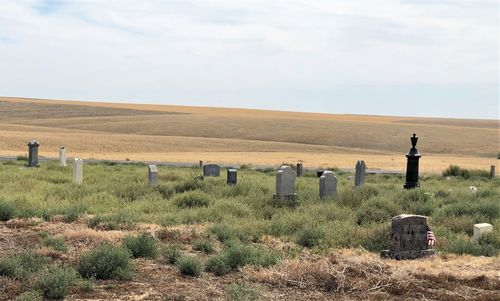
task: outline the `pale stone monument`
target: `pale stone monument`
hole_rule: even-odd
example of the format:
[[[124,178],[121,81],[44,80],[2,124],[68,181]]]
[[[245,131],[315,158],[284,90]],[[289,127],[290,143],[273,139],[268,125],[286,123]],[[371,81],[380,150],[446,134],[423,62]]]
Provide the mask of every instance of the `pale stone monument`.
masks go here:
[[[322,199],[332,197],[336,195],[337,193],[337,179],[333,172],[331,171],[324,171],[319,179],[319,190],[320,198]]]
[[[299,163],[296,164],[296,173],[297,177],[302,177],[303,173],[303,164],[299,162]]]
[[[67,165],[66,157],[65,152],[65,147],[63,146],[61,146],[59,152],[59,165],[62,167],[66,167]]]
[[[155,165],[148,165],[148,175],[149,185],[154,186],[158,184],[158,173],[157,166]]]
[[[206,177],[219,177],[220,175],[220,166],[215,164],[208,164],[203,166],[203,176]]]
[[[27,166],[30,167],[39,167],[38,160],[39,160],[38,153],[38,147],[41,145],[35,140],[33,140],[28,143],[29,150],[28,155],[28,161]]]
[[[366,166],[365,162],[362,160],[358,160],[355,169],[355,187],[359,187],[364,185],[365,176]]]
[[[73,183],[80,185],[83,181],[83,160],[80,158],[74,158],[73,165]]]
[[[276,178],[276,192],[274,196],[276,198],[293,200],[296,196],[295,190],[295,186],[296,174],[290,166],[283,165],[285,166],[281,166],[277,173]]]
[[[399,260],[402,259],[413,259],[421,257],[434,255],[436,253],[434,249],[429,249],[428,238],[428,231],[430,231],[427,222],[427,217],[418,215],[412,215],[402,214],[392,218],[391,239],[389,250],[382,251],[381,256]]]
[[[228,168],[227,171],[227,184],[230,185],[236,185],[237,183],[237,170],[233,168]]]
[[[473,227],[473,240],[475,241],[479,241],[479,238],[483,235],[485,234],[493,231],[493,227],[491,224],[485,223],[478,223],[480,224],[475,224]]]

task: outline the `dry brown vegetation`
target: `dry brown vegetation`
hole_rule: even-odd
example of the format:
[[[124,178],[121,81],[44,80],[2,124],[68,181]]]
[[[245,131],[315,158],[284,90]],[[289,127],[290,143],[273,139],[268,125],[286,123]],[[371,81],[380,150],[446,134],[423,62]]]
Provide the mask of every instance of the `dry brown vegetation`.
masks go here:
[[[415,132],[420,136],[419,149],[425,157],[422,161],[422,172],[438,172],[451,164],[484,169],[497,162],[496,157],[499,151],[499,121],[375,116],[323,114],[177,106],[122,104],[43,100],[0,97],[0,155],[17,155],[25,153],[27,141],[36,137],[42,144],[40,155],[56,157],[59,145],[67,146],[69,156],[105,159],[157,160],[194,163],[199,160],[229,163],[264,165],[276,165],[285,162],[303,161],[306,167],[334,166],[351,169],[357,159],[364,159],[371,168],[403,170],[405,165],[403,154],[409,150],[409,135]]]

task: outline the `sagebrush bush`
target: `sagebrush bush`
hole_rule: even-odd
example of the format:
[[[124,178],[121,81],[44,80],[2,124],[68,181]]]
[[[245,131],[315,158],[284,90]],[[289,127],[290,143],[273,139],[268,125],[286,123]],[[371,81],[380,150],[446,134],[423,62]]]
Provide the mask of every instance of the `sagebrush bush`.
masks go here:
[[[232,268],[230,267],[228,262],[224,254],[223,253],[219,253],[219,254],[213,256],[208,259],[206,266],[206,270],[213,273],[217,276],[221,276],[226,274],[230,272]]]
[[[91,228],[103,230],[129,230],[135,228],[135,222],[136,218],[132,214],[125,212],[118,212],[120,213],[105,215],[97,215],[89,220],[86,224]]]
[[[43,301],[43,297],[41,293],[37,291],[27,291],[17,296],[14,300],[15,301]]]
[[[198,277],[200,276],[202,271],[203,271],[203,263],[197,258],[193,256],[188,256],[181,258],[177,263],[180,274],[186,276]]]
[[[199,191],[190,191],[178,195],[173,198],[173,202],[177,207],[182,208],[206,207],[211,203],[212,199],[209,195],[203,192]]]
[[[233,283],[225,287],[226,300],[231,301],[255,301],[259,299],[262,295],[261,290],[257,288],[247,284]]]
[[[479,177],[488,178],[489,176],[489,172],[485,170],[473,169],[466,169],[456,165],[451,165],[443,171],[442,174],[444,177],[449,176],[457,176],[462,177],[465,179],[467,179]]]
[[[197,241],[193,242],[193,248],[194,250],[203,252],[209,254],[214,252],[214,247],[212,243],[208,240],[195,240]]]
[[[13,206],[9,203],[1,199],[0,200],[0,221],[7,221],[13,218],[14,218],[15,210],[14,206]]]
[[[81,255],[78,264],[78,272],[85,278],[106,279],[110,279],[114,278],[122,280],[130,280],[133,274],[130,259],[131,255],[128,249],[107,244],[105,244],[96,248]]]
[[[44,267],[49,261],[49,258],[34,253],[30,251],[25,251],[21,253],[16,255],[5,257],[0,258],[0,276],[5,276],[19,279],[24,278],[30,274],[38,271]]]
[[[160,255],[163,261],[170,264],[175,264],[181,259],[183,255],[182,248],[180,245],[176,244],[170,244],[165,246],[160,249]]]
[[[43,244],[48,247],[52,248],[53,250],[63,252],[67,252],[68,250],[68,246],[63,237],[50,237],[50,236],[43,239]]]
[[[129,236],[125,237],[123,242],[123,246],[128,249],[135,258],[143,257],[144,258],[155,258],[157,254],[157,243],[155,239],[151,236],[147,234],[143,233],[143,234],[136,236]]]
[[[77,275],[76,271],[72,268],[63,266],[53,266],[39,276],[37,280],[37,287],[43,294],[46,298],[51,299],[59,299],[64,298],[67,294],[71,286],[75,283],[77,279]]]
[[[324,233],[321,229],[315,228],[305,228],[298,232],[296,242],[298,244],[305,247],[310,248],[318,245],[323,237],[324,237]]]

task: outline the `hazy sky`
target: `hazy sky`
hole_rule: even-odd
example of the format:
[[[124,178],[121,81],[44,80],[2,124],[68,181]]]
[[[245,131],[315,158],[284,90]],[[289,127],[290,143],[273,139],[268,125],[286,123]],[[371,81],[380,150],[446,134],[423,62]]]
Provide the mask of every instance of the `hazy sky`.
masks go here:
[[[73,1],[51,0],[0,0],[0,95],[47,98],[255,108],[339,113],[486,118],[499,119],[499,12],[498,1],[415,0],[411,1],[368,0],[363,1],[305,0],[284,1],[258,0],[180,0],[176,1],[130,0]]]

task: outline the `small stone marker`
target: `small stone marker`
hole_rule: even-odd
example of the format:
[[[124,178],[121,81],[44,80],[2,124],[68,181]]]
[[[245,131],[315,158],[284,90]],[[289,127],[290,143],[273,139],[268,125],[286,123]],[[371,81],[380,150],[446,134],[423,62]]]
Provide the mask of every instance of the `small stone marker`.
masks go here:
[[[158,166],[150,164],[152,165],[148,165],[148,176],[149,184],[150,186],[154,186],[158,184],[158,172],[157,167]]]
[[[496,175],[495,168],[496,166],[495,165],[491,165],[490,168],[490,178],[493,179],[494,179]]]
[[[365,174],[366,170],[366,165],[364,161],[362,160],[358,160],[355,169],[355,187],[359,187],[364,185]]]
[[[199,160],[199,167],[202,168],[203,168],[203,161],[201,160]]]
[[[485,234],[493,231],[493,227],[491,224],[485,223],[478,223],[480,224],[475,224],[473,227],[473,240],[477,242],[481,236]]]
[[[41,145],[35,140],[33,140],[28,143],[29,150],[28,157],[28,161],[27,166],[30,167],[39,167],[38,160],[38,147]]]
[[[73,165],[73,183],[80,185],[83,181],[83,160],[79,158],[74,158]]]
[[[215,164],[209,164],[203,166],[203,173],[204,177],[219,177],[220,175],[220,166]]]
[[[320,178],[319,179],[319,190],[320,198],[323,199],[335,196],[337,193],[337,179],[333,172],[331,171],[324,171]]]
[[[227,171],[227,184],[230,185],[236,185],[237,183],[237,170],[233,168],[228,168]]]
[[[65,147],[63,146],[61,146],[59,152],[59,165],[62,167],[66,167],[67,165],[67,163],[65,153]]]
[[[299,162],[299,163],[296,164],[296,171],[297,177],[302,177],[303,173],[303,164]]]
[[[389,249],[382,251],[381,256],[399,260],[402,259],[413,259],[421,257],[433,255],[436,253],[435,250],[429,248],[427,240],[427,231],[431,231],[427,223],[427,217],[418,215],[412,215],[402,214],[392,218],[391,237],[391,243]]]
[[[296,196],[295,190],[295,186],[296,174],[290,166],[283,165],[285,166],[281,166],[277,173],[276,178],[276,192],[274,196],[275,198],[293,200]]]

